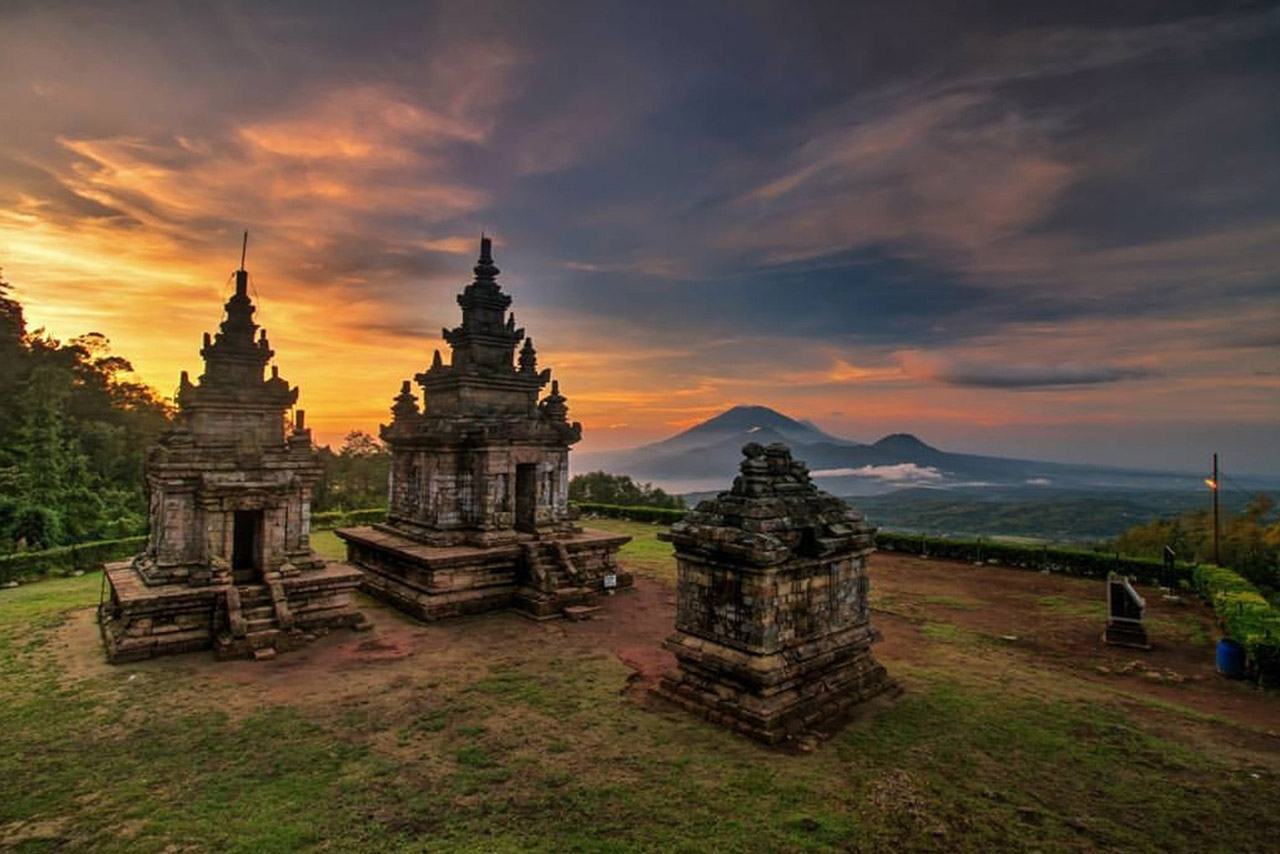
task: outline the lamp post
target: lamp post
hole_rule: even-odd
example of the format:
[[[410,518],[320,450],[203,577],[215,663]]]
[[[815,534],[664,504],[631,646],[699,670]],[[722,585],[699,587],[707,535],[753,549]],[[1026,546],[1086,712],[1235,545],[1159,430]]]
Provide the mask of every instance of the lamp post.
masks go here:
[[[1213,471],[1212,478],[1205,481],[1212,491],[1213,503],[1213,565],[1220,565],[1219,531],[1220,527],[1218,453],[1213,454]]]

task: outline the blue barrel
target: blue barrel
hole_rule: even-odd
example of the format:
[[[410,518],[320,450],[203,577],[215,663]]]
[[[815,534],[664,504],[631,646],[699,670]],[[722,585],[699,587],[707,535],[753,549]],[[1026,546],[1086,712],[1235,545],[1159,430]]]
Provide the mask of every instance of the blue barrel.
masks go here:
[[[1216,660],[1217,670],[1222,674],[1230,678],[1242,678],[1246,675],[1245,668],[1245,651],[1239,643],[1230,638],[1223,638],[1218,642],[1216,650]]]

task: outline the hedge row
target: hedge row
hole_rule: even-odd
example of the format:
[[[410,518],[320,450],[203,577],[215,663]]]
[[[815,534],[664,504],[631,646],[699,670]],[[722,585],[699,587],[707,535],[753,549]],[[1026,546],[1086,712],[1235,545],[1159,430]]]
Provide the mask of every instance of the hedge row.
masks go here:
[[[679,521],[685,517],[689,511],[685,509],[665,508],[641,506],[624,506],[586,502],[574,502],[573,505],[580,513],[613,518],[625,519],[634,521],[670,524]]]
[[[1191,577],[1193,586],[1199,595],[1211,604],[1226,630],[1227,634],[1243,646],[1261,681],[1271,684],[1280,684],[1280,610],[1272,606],[1253,585],[1231,570],[1211,565],[1194,568]]]
[[[877,535],[877,547],[886,551],[913,553],[969,562],[981,562],[1032,570],[1044,570],[1086,578],[1103,579],[1112,571],[1134,577],[1142,583],[1155,584],[1173,583],[1190,577],[1192,565],[1183,563],[1176,564],[1174,578],[1167,578],[1163,562],[1155,559],[1123,556],[1084,549],[1039,546],[986,540],[956,539],[880,531]]]
[[[342,527],[362,525],[385,521],[387,512],[386,508],[369,508],[345,511],[328,511],[311,513],[311,530],[327,530]]]
[[[0,556],[0,583],[31,578],[47,576],[53,572],[68,573],[78,571],[90,572],[99,569],[103,563],[129,558],[143,550],[147,542],[146,535],[127,538],[89,542],[39,551]]]
[[[99,569],[103,563],[130,558],[143,550],[147,542],[146,535],[126,538],[91,542],[45,550],[0,556],[0,585],[11,581],[44,577],[56,573],[87,572]],[[384,507],[346,511],[331,511],[312,514],[312,530],[325,530],[333,528],[366,524],[383,521],[387,515]]]

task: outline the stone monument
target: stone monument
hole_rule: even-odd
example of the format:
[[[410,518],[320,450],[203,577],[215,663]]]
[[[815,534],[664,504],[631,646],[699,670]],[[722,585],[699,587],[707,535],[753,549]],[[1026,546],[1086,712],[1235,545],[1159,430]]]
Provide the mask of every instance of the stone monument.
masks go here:
[[[732,489],[700,504],[661,538],[674,543],[678,569],[676,630],[663,645],[677,656],[678,667],[664,675],[654,692],[697,714],[773,745],[827,722],[836,722],[858,704],[893,687],[883,667],[874,660],[869,647],[877,637],[870,626],[866,559],[873,550],[874,528],[841,499],[816,489],[803,462],[794,461],[786,445],[749,443]]]
[[[1106,644],[1147,650],[1152,649],[1142,620],[1145,610],[1145,602],[1132,586],[1129,578],[1123,575],[1110,574],[1107,581],[1108,599],[1108,621],[1102,638]]]
[[[204,335],[204,373],[195,384],[182,372],[175,425],[148,455],[146,475],[150,496],[150,529],[146,551],[132,560],[106,565],[107,593],[98,611],[108,659],[121,662],[212,647],[219,657],[268,657],[315,637],[316,632],[363,622],[348,596],[361,580],[359,570],[340,564],[327,564],[310,549],[310,492],[323,473],[300,409],[286,436],[286,413],[299,397],[273,366],[269,379],[263,373],[273,355],[265,330],[257,330],[243,259],[217,336]]]
[[[584,530],[572,524],[567,501],[569,447],[581,438],[581,424],[568,422],[566,400],[546,369],[539,371],[535,348],[508,310],[513,299],[498,286],[490,239],[483,236],[474,281],[456,298],[462,310],[462,325],[442,332],[453,353],[447,365],[437,349],[430,368],[414,377],[423,392],[421,409],[407,379],[394,401],[392,422],[379,430],[392,455],[387,523],[337,531],[348,544],[348,560],[365,571],[364,590],[421,619],[430,620],[512,606],[535,618],[555,617],[570,609],[590,608],[600,591],[630,584],[632,578],[618,567],[615,554],[628,537]],[[550,382],[550,393],[539,401],[539,392]]]

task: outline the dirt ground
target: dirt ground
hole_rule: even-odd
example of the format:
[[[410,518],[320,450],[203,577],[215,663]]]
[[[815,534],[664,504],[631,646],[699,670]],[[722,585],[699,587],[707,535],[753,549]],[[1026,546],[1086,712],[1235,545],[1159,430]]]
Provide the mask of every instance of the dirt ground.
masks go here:
[[[1102,643],[1104,585],[1100,582],[1038,573],[881,553],[872,558],[873,624],[884,634],[874,653],[893,675],[896,665],[962,667],[998,678],[1009,656],[1016,656],[1044,681],[1026,686],[1030,692],[1058,693],[1057,684],[1071,682],[1084,692],[1122,703],[1139,715],[1156,714],[1166,726],[1171,716],[1160,714],[1161,703],[1189,712],[1176,718],[1189,736],[1214,738],[1280,768],[1280,697],[1249,684],[1220,678],[1214,668],[1214,615],[1200,601],[1166,602],[1158,590],[1144,588],[1151,651],[1115,648]],[[424,625],[361,596],[361,605],[375,626],[369,633],[334,632],[303,649],[266,661],[217,662],[201,653],[128,665],[130,681],[177,665],[188,669],[192,703],[214,692],[232,713],[274,703],[348,704],[402,689],[435,673],[443,681],[476,667],[521,661],[532,655],[577,658],[609,653],[634,671],[618,690],[646,703],[646,690],[675,659],[660,646],[674,625],[675,591],[662,583],[640,575],[634,588],[603,600],[601,611],[590,620],[534,622],[510,612]],[[92,610],[84,610],[64,626],[55,642],[71,679],[119,673],[104,662]],[[1228,719],[1239,727],[1214,727],[1214,719]]]

